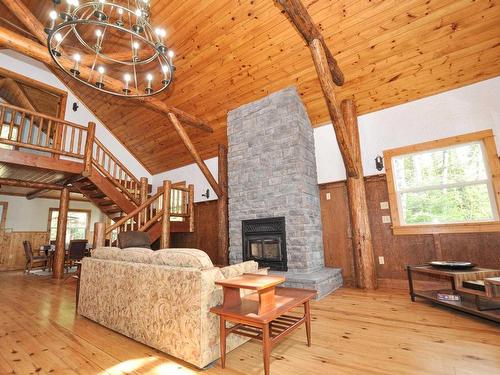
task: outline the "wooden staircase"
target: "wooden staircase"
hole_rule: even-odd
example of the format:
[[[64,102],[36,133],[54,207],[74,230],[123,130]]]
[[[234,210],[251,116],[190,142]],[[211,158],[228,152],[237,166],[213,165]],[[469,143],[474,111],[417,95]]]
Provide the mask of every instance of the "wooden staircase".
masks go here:
[[[148,232],[152,243],[162,236],[162,245],[168,245],[171,231],[194,231],[193,193],[194,187],[174,186],[169,182],[165,182],[162,190],[151,196],[151,188],[146,178],[137,179],[95,136],[95,123],[90,123],[86,127],[0,102],[0,143],[8,145],[14,150],[28,149],[30,163],[38,165],[52,166],[58,171],[63,166],[74,175],[71,186],[93,203],[114,222],[106,231],[106,235],[113,237],[118,231],[135,230]],[[31,150],[36,150],[37,154],[33,154]]]

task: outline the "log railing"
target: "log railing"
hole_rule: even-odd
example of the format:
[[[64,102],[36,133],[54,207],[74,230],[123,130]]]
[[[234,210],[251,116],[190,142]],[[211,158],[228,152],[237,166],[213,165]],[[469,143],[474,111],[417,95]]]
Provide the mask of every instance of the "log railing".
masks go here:
[[[62,155],[75,158],[84,159],[85,147],[87,135],[87,128],[55,117],[45,115],[18,107],[3,103],[0,103],[0,143],[9,145],[14,149],[25,148],[50,153],[53,155]]]
[[[102,242],[106,238],[110,238],[112,243],[116,238],[119,233],[125,231],[147,231],[154,225],[165,220],[166,217],[168,221],[187,221],[189,225],[189,232],[194,231],[194,186],[190,185],[187,187],[172,186],[167,180],[164,184],[164,188],[149,198],[134,210],[111,225],[106,228],[102,229],[102,226],[96,225],[95,242],[95,246],[105,246]],[[168,247],[170,234],[170,230],[166,231],[161,232],[163,247]],[[170,198],[167,210],[164,210],[165,194]],[[104,234],[96,232],[104,230]]]
[[[141,183],[99,140],[95,138],[92,152],[93,154],[93,165],[112,182],[126,195],[138,205],[140,202],[140,191]]]

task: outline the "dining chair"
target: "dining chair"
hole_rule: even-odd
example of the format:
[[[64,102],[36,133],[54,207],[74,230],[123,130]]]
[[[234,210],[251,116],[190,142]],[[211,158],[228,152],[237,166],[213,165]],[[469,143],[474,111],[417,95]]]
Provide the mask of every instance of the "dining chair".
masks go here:
[[[88,240],[72,240],[70,241],[68,249],[65,260],[66,271],[69,272],[69,268],[72,267],[75,261],[80,261],[85,255],[86,250],[88,242]]]
[[[30,241],[24,240],[23,244],[26,260],[25,268],[24,272],[30,273],[34,263],[39,263],[43,262],[43,269],[45,272],[45,270],[47,266],[48,256],[44,255],[39,255],[35,256],[33,253],[32,246]]]

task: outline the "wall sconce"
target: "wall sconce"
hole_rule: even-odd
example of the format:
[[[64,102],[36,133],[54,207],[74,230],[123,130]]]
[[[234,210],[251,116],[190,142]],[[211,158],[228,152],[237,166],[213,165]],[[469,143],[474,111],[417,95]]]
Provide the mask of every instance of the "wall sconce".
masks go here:
[[[384,167],[384,164],[383,159],[380,155],[377,155],[376,159],[375,157],[375,164],[376,168],[378,171],[382,171]]]
[[[210,190],[208,189],[206,189],[206,193],[201,195],[203,196],[201,197],[206,197],[204,198],[209,199],[210,195]]]
[[[72,108],[75,113],[79,108],[79,106],[77,102],[74,102]]]

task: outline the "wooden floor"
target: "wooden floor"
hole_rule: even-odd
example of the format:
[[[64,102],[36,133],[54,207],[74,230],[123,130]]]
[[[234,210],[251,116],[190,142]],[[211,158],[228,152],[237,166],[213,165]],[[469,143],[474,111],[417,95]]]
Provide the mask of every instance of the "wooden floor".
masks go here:
[[[395,375],[418,374],[462,374],[487,375],[500,374],[500,326],[480,319],[434,306],[424,302],[411,303],[406,293],[390,291],[365,292],[351,289],[343,289],[321,301],[313,303],[313,346],[309,349],[305,344],[305,333],[302,327],[275,348],[272,354],[271,374],[320,374],[388,374]],[[50,278],[12,273],[0,273],[0,374],[14,373],[21,374],[108,374],[132,373],[151,374],[195,374],[254,375],[263,373],[259,342],[250,342],[228,354],[227,368],[223,370],[217,365],[203,372],[74,314],[75,281],[71,279],[60,285],[54,283]]]

